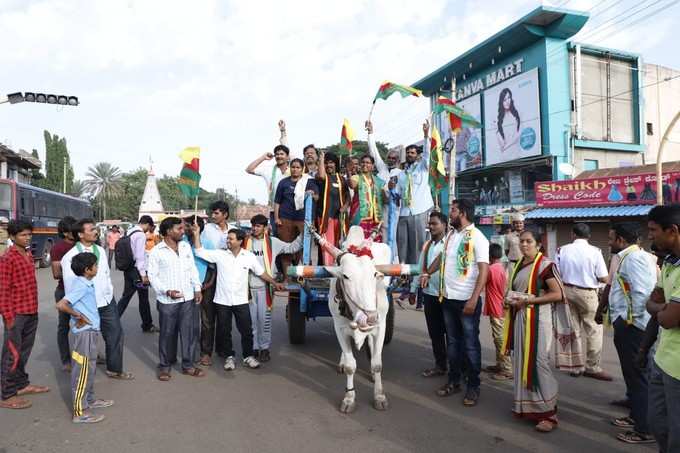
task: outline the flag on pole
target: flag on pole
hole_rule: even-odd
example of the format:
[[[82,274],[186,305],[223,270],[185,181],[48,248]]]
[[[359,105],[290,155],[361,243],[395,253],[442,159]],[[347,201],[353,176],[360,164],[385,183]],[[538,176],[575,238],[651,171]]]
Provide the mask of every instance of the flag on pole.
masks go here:
[[[443,155],[442,144],[440,135],[435,125],[433,123],[430,142],[429,180],[431,191],[436,200],[437,196],[437,192],[446,186],[448,182]]]
[[[422,91],[409,86],[401,85],[386,81],[379,87],[379,89],[375,97],[373,103],[374,103],[379,99],[385,100],[395,93],[399,93],[403,98],[410,96],[421,97],[422,95]]]
[[[184,195],[190,198],[193,198],[198,196],[200,189],[199,185],[201,177],[199,171],[200,147],[187,147],[181,152],[179,156],[184,163],[180,173],[178,184],[180,189]]]
[[[472,115],[456,105],[455,101],[444,97],[439,97],[436,102],[435,106],[433,110],[435,114],[439,114],[443,112],[448,112],[451,126],[451,130],[455,133],[459,132],[463,128],[481,128],[481,123],[475,119]]]
[[[343,146],[350,156],[352,153],[352,142],[354,139],[354,132],[351,127],[348,120],[344,119],[342,128],[341,133],[341,137],[340,144],[342,148]]]

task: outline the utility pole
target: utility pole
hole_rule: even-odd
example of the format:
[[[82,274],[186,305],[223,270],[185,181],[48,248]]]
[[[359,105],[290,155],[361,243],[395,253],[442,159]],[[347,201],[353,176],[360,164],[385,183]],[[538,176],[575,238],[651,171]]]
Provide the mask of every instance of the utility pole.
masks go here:
[[[456,142],[457,134],[453,131],[451,131],[451,136],[453,143],[452,149],[449,154],[450,158],[449,167],[449,201],[448,205],[450,210],[451,202],[456,199],[455,187],[456,173]],[[456,77],[452,76],[451,83],[452,99],[455,104],[456,101]],[[449,121],[446,122],[449,123],[449,127],[451,127]]]
[[[66,173],[67,161],[67,157],[68,156],[64,155],[63,162],[63,193],[66,194]]]
[[[657,205],[663,205],[663,191],[662,174],[663,152],[665,145],[668,141],[668,137],[670,133],[673,129],[680,118],[680,111],[678,111],[670,123],[663,136],[660,143],[657,155],[656,172],[656,183],[657,201]]]

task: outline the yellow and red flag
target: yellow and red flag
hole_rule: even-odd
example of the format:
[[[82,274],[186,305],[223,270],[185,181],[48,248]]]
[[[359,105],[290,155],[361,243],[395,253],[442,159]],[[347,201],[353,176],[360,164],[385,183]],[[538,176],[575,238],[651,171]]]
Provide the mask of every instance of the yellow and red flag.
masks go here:
[[[341,132],[341,139],[340,143],[347,151],[351,156],[352,150],[352,142],[354,139],[354,132],[351,127],[348,120],[344,118],[344,120]]]
[[[385,81],[379,88],[379,89],[375,96],[373,103],[374,103],[379,99],[387,100],[393,93],[398,93],[404,98],[409,96],[422,97],[422,91],[409,86],[396,84],[388,81]]]
[[[200,189],[199,185],[201,177],[199,171],[200,149],[199,147],[187,147],[181,152],[179,156],[184,163],[180,173],[178,184],[180,189],[184,195],[190,198],[197,197],[199,193]]]

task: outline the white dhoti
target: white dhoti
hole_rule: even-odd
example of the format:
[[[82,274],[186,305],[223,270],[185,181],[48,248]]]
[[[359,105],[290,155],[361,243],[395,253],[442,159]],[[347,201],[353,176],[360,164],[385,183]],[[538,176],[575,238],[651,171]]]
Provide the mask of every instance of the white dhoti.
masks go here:
[[[272,311],[267,309],[266,300],[266,293],[267,289],[264,285],[263,287],[250,289],[252,299],[249,305],[252,320],[253,340],[253,349],[260,350],[269,349],[271,342],[271,332],[272,324],[271,319]]]

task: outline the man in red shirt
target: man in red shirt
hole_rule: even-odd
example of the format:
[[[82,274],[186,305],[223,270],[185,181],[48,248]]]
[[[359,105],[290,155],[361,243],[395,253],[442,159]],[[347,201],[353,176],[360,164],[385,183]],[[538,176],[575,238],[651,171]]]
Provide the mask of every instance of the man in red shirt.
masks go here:
[[[37,329],[38,315],[37,283],[35,274],[33,257],[29,251],[32,235],[32,224],[24,222],[9,222],[8,231],[14,245],[0,258],[0,311],[4,324],[4,334],[2,351],[0,384],[1,396],[0,407],[11,409],[20,409],[30,407],[32,402],[20,397],[24,395],[49,392],[49,387],[30,384],[25,368],[33,346]]]
[[[485,368],[485,371],[494,373],[492,378],[496,380],[505,380],[512,379],[512,372],[510,358],[502,353],[503,335],[504,313],[503,303],[505,296],[507,284],[507,276],[504,265],[501,261],[503,254],[503,248],[498,244],[492,243],[489,247],[489,256],[490,260],[489,275],[486,285],[485,298],[484,315],[489,317],[496,354],[496,364]]]
[[[59,282],[54,292],[55,302],[57,302],[64,298],[65,291],[61,266],[61,259],[75,244],[72,231],[73,227],[77,221],[72,216],[66,216],[58,223],[58,235],[62,239],[53,246],[50,253],[51,257],[51,266],[53,278]],[[65,372],[71,372],[71,359],[68,335],[70,327],[70,314],[58,311],[58,321],[57,340],[62,367]]]

